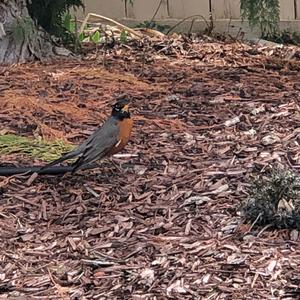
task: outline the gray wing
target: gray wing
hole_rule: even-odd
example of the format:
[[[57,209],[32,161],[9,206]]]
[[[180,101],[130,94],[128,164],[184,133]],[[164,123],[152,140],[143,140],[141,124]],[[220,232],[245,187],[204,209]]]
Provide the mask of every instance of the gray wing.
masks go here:
[[[103,125],[103,126],[95,130],[83,143],[78,146],[73,150],[64,154],[63,156],[41,168],[43,170],[60,163],[64,161],[72,158],[79,157],[79,159],[73,164],[76,165],[82,160],[81,164],[91,162],[99,157],[100,158],[104,156],[107,147],[110,148],[118,142],[118,128],[117,121],[113,118],[109,118]]]
[[[77,169],[84,165],[88,164],[96,160],[103,158],[111,148],[119,142],[118,138],[119,134],[119,128],[117,122],[114,118],[110,118],[102,127],[98,129],[82,144],[77,148],[78,152],[82,153],[79,158],[74,164],[75,169]]]

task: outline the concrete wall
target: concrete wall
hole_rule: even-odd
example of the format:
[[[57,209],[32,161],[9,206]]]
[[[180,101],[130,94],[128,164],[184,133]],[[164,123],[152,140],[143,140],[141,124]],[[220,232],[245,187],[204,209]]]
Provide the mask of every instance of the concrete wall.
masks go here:
[[[231,35],[243,31],[247,34],[254,35],[258,33],[253,33],[249,28],[245,21],[243,24],[240,19],[240,0],[161,0],[134,0],[132,5],[127,0],[84,0],[86,8],[85,13],[79,12],[77,15],[82,18],[86,14],[90,12],[103,15],[120,21],[127,25],[135,25],[143,21],[152,19],[155,12],[157,10],[155,21],[164,24],[174,25],[180,20],[188,17],[197,15],[199,16],[194,25],[193,30],[203,30],[206,26],[203,18],[208,20],[210,12],[210,4],[215,27],[217,31],[228,31]],[[282,28],[300,32],[300,0],[280,0],[280,16]],[[177,28],[181,31],[189,30],[192,18],[184,22]]]

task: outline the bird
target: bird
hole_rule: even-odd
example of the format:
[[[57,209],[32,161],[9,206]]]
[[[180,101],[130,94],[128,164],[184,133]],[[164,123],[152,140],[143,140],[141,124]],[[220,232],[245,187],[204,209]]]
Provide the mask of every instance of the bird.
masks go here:
[[[63,154],[61,157],[41,168],[40,171],[44,171],[48,168],[70,159],[77,158],[77,159],[71,166],[73,167],[72,174],[84,167],[92,163],[105,157],[107,157],[117,153],[123,149],[129,141],[131,137],[133,122],[129,109],[129,101],[126,99],[120,99],[112,107],[111,115],[103,124],[102,126],[98,128],[81,144],[71,151]]]

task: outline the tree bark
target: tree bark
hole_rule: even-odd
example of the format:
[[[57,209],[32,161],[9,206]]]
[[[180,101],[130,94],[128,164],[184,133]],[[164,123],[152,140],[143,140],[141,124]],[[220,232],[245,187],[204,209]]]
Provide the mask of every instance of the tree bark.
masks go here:
[[[53,46],[49,35],[45,31],[38,27],[29,15],[26,5],[26,0],[0,0],[0,63],[16,63],[28,61],[35,59],[41,59],[49,57],[53,55]]]

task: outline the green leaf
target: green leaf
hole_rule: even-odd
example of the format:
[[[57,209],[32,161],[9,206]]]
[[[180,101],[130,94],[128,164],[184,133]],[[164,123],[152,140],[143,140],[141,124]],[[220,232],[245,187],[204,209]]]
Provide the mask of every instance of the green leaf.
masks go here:
[[[240,0],[240,7],[242,19],[248,19],[250,27],[259,27],[261,31],[262,37],[270,37],[278,35],[279,28],[278,24],[280,19],[279,17],[280,11],[279,0]]]
[[[99,31],[96,31],[91,37],[92,42],[97,43],[101,42],[100,41],[101,36]]]
[[[65,28],[69,31],[71,31],[71,16],[68,12],[65,16],[63,22],[64,20],[64,28]]]
[[[122,44],[126,44],[128,40],[128,33],[124,28],[121,32],[120,37],[120,43]]]
[[[80,42],[82,42],[85,38],[85,36],[83,32],[81,33],[80,33],[79,37],[78,37]]]
[[[63,21],[63,25],[66,30],[73,33],[77,30],[75,30],[76,25],[74,21],[72,21],[72,16],[68,13],[66,14],[65,15]]]

